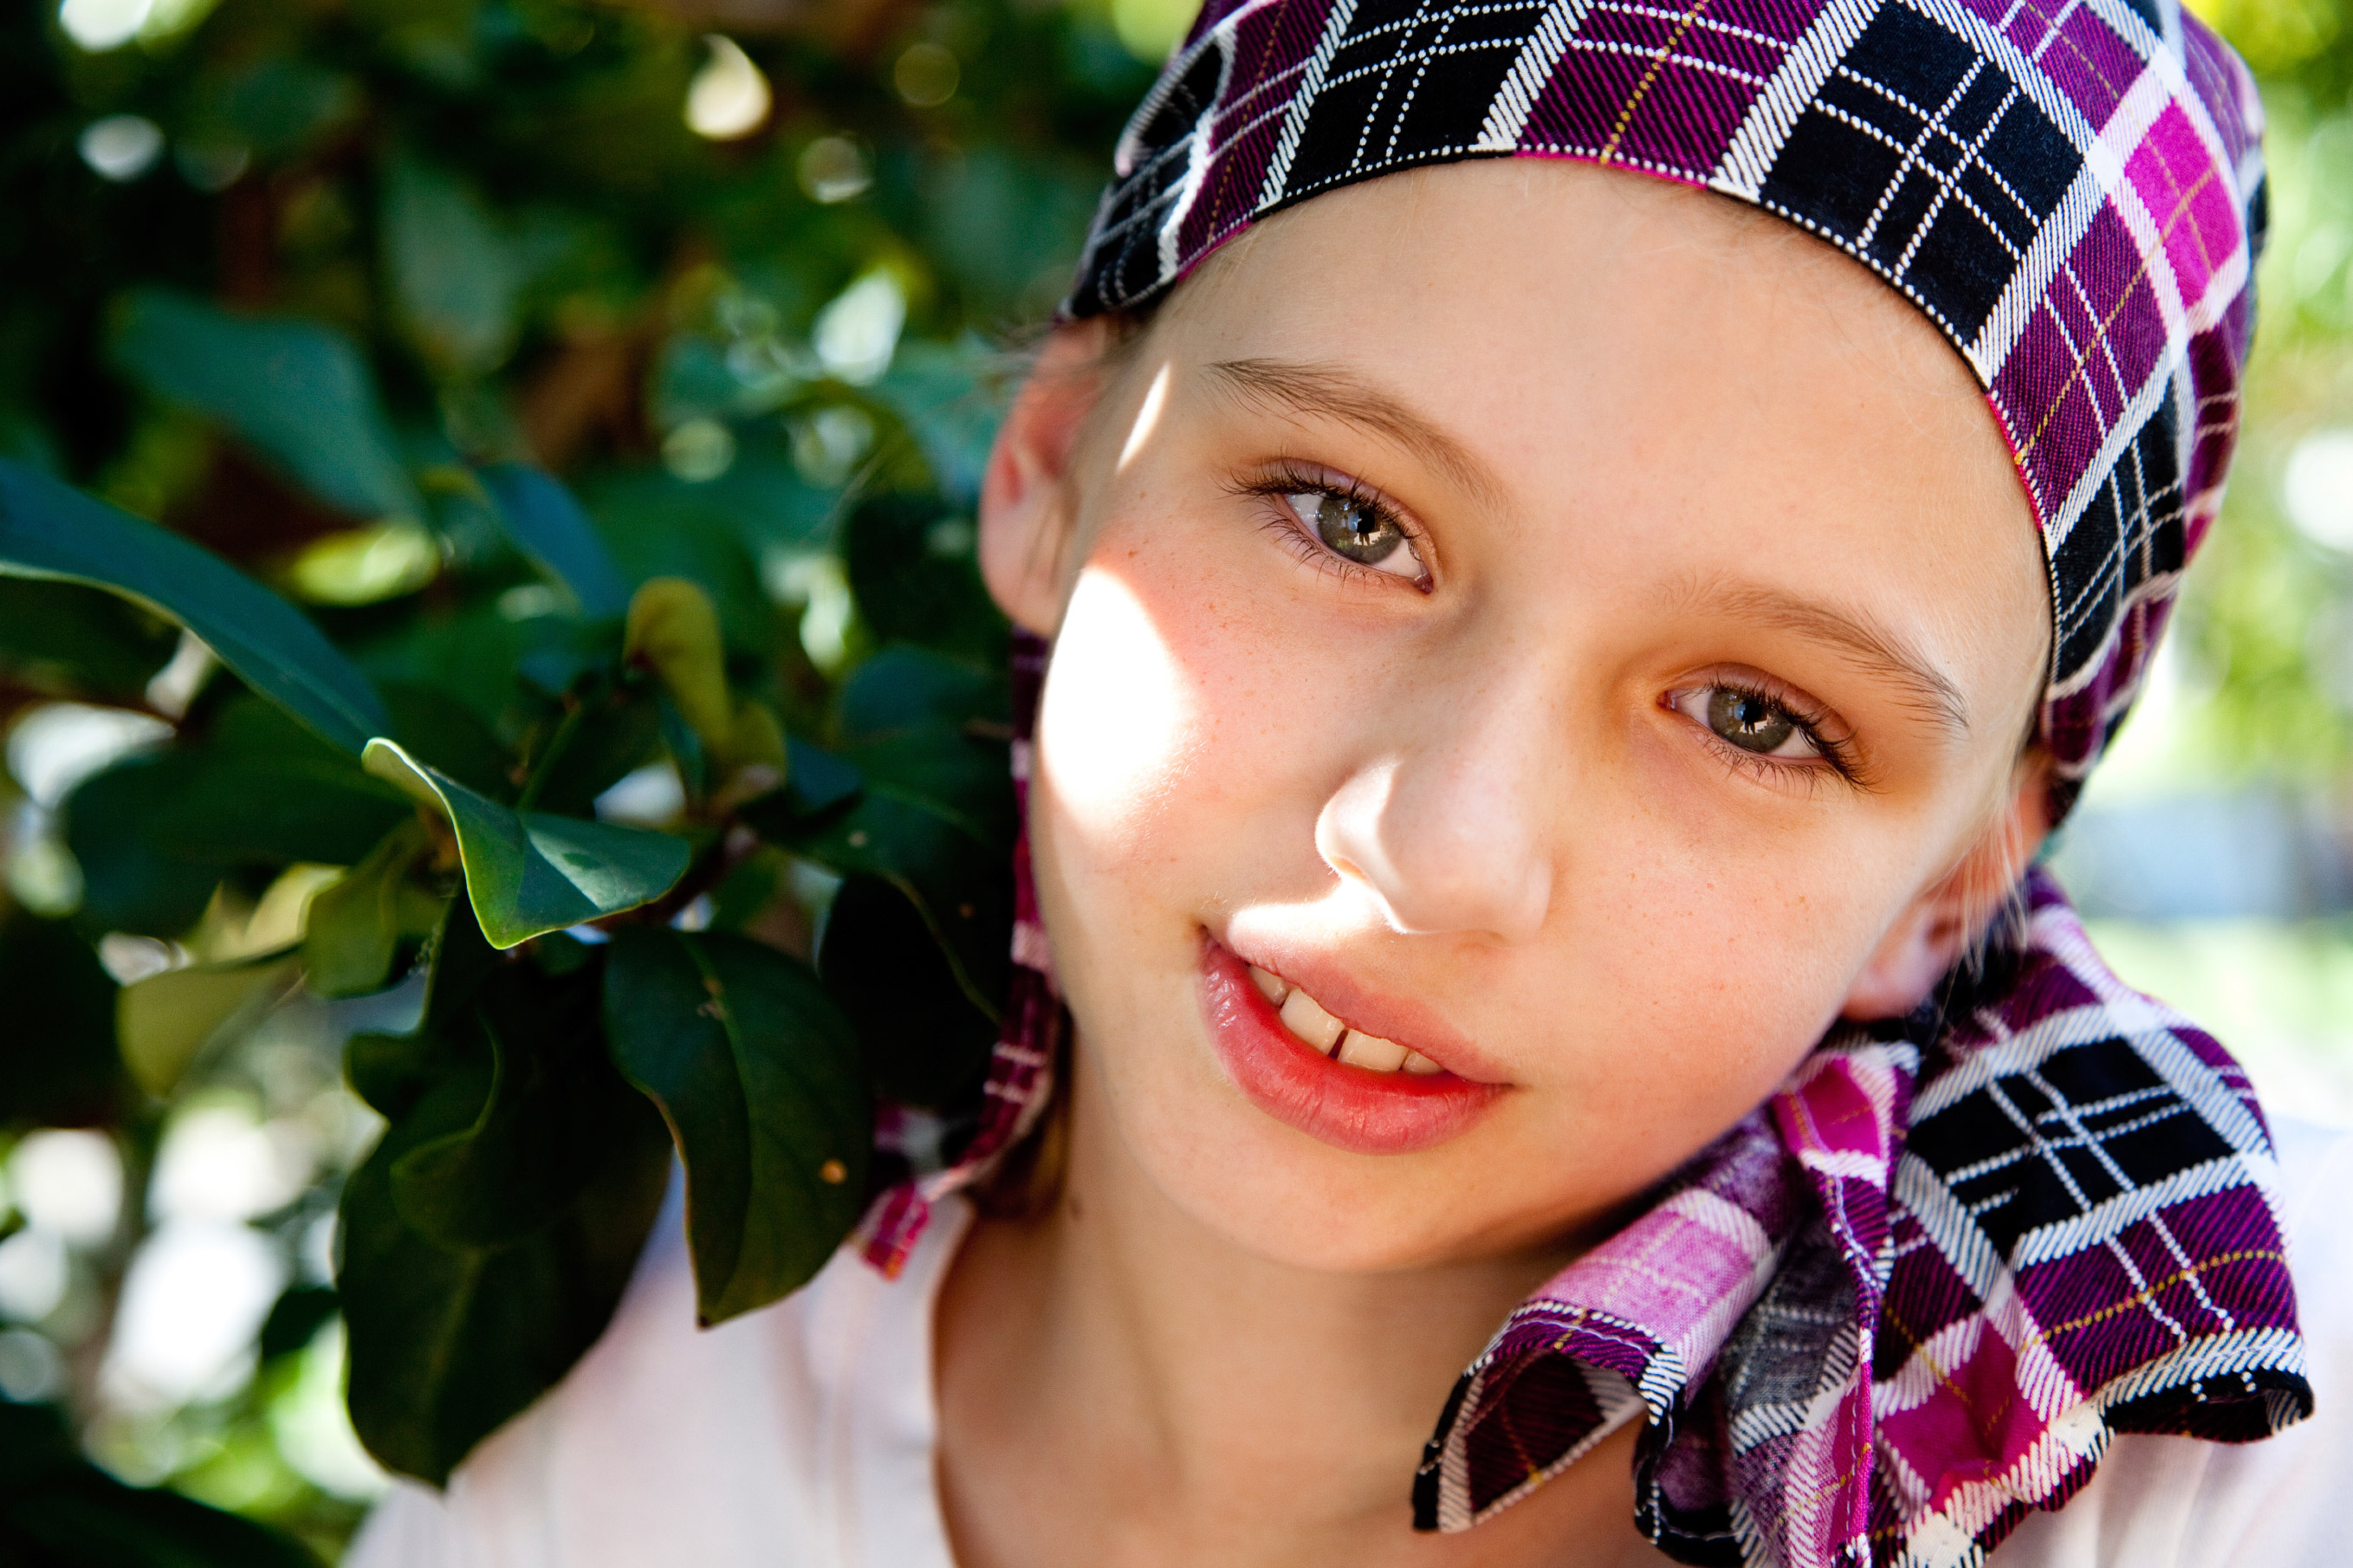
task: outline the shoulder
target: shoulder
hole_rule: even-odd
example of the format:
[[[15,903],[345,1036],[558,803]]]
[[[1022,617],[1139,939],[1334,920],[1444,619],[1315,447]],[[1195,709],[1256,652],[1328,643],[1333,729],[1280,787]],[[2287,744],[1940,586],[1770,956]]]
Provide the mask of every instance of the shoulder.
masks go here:
[[[944,1207],[898,1280],[887,1280],[848,1248],[792,1298],[709,1329],[700,1330],[675,1180],[670,1199],[607,1331],[557,1387],[479,1447],[440,1493],[406,1482],[376,1508],[345,1561],[350,1568],[620,1568],[652,1562],[691,1562],[707,1568],[858,1561],[861,1492],[871,1490],[895,1455],[920,1450],[920,1469],[901,1466],[929,1491],[934,1426],[929,1353],[932,1295],[965,1225],[962,1205]]]
[[[2314,1416],[2264,1441],[2237,1446],[2140,1435],[2117,1436],[2092,1480],[2061,1511],[2031,1515],[1992,1555],[2000,1568],[2335,1568],[2346,1560],[2345,1533],[2353,1501],[2353,1133],[2325,1131],[2287,1121],[2274,1129],[2282,1174],[2281,1203],[2316,1407]]]

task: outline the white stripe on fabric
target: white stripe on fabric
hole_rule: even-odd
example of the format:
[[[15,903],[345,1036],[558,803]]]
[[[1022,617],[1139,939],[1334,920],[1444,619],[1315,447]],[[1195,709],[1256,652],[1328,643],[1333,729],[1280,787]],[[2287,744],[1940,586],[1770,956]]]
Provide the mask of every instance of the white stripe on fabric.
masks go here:
[[[1753,103],[1708,182],[1711,187],[1754,203],[1794,123],[1882,7],[1880,0],[1833,0],[1786,52],[1781,67]]]
[[[1187,172],[1157,234],[1159,278],[1174,278],[1182,268],[1181,228],[1196,202],[1219,152],[1214,127],[1220,108],[1225,104],[1234,67],[1234,17],[1228,17],[1204,37],[1217,48],[1219,62],[1218,83],[1209,105],[1188,136]]]
[[[1356,8],[1356,0],[1335,0],[1325,26],[1287,109],[1287,118],[1274,149],[1252,213],[1265,212],[1282,199],[1307,120],[1321,92],[1334,56],[1347,37]]]
[[[1480,133],[1472,145],[1472,152],[1505,153],[1514,150],[1532,111],[1535,99],[1548,82],[1571,35],[1578,29],[1591,6],[1591,0],[1552,0],[1492,100]]]

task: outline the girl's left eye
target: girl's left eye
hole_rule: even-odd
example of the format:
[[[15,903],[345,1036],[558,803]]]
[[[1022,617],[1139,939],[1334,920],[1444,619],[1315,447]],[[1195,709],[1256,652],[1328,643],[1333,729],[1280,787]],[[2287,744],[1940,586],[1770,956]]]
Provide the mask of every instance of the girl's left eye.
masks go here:
[[[1321,543],[1351,563],[1417,582],[1427,574],[1409,534],[1390,513],[1368,500],[1331,490],[1285,492],[1281,499]]]
[[[1699,723],[1726,743],[1757,756],[1792,762],[1825,759],[1824,750],[1817,742],[1810,723],[1784,704],[1760,693],[1723,685],[1698,686],[1671,694],[1671,707]]]

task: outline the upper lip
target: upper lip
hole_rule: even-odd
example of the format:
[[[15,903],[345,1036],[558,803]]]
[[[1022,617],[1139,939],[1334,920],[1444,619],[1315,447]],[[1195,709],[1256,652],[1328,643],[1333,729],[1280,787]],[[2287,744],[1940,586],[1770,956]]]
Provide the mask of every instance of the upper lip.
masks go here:
[[[1373,990],[1326,953],[1270,935],[1238,945],[1229,937],[1219,938],[1245,963],[1272,973],[1298,988],[1350,1029],[1394,1042],[1423,1055],[1453,1075],[1473,1082],[1502,1084],[1509,1081],[1508,1074],[1488,1058],[1472,1040],[1426,1003]]]

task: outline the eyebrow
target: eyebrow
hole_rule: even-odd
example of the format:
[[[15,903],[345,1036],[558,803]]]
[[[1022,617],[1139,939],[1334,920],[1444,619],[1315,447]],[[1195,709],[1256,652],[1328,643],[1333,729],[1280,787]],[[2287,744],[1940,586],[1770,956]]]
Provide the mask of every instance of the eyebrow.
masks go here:
[[[1483,507],[1503,510],[1506,492],[1492,469],[1448,433],[1392,395],[1342,367],[1261,358],[1213,362],[1206,367],[1224,392],[1251,406],[1293,416],[1326,418],[1352,426],[1406,451],[1441,471]]]
[[[1846,653],[1870,672],[1891,679],[1909,690],[1916,706],[1947,731],[1966,734],[1969,729],[1967,705],[1959,689],[1927,658],[1890,630],[1865,616],[1778,588],[1748,584],[1725,584],[1704,589],[1695,587],[1683,597],[1681,608],[1760,624]]]

